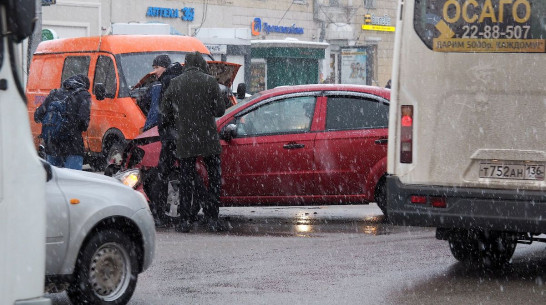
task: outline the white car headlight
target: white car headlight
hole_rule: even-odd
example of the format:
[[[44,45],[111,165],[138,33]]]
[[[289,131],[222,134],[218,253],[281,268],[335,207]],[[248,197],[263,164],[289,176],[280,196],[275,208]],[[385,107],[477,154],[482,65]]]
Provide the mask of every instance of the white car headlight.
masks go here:
[[[141,176],[140,171],[141,170],[135,169],[131,169],[133,170],[129,170],[122,172],[119,173],[113,176],[124,184],[130,187],[134,188],[139,184]]]

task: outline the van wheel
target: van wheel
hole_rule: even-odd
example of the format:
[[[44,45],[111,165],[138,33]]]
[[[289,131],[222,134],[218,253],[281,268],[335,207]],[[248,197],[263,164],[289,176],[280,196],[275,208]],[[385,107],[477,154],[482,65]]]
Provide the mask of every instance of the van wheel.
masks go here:
[[[515,250],[517,243],[517,239],[514,235],[507,233],[491,231],[473,230],[463,230],[450,235],[448,239],[450,250],[453,256],[459,261],[468,263],[479,268],[499,268],[509,262]]]
[[[124,142],[121,140],[116,139],[106,142],[103,146],[104,150],[103,151],[102,156],[95,157],[91,160],[90,165],[95,171],[103,171],[111,164],[120,165],[124,148],[125,148]]]
[[[375,200],[378,206],[382,211],[385,217],[386,220],[387,216],[387,200],[386,185],[386,181],[385,177],[382,177],[378,182],[375,189]]]
[[[97,232],[85,245],[82,249],[77,261],[74,276],[74,280],[67,291],[68,296],[73,304],[126,304],[131,297],[135,289],[138,275],[137,270],[138,266],[136,248],[134,244],[126,235],[119,231],[115,230]]]
[[[124,146],[120,141],[112,143],[108,149],[107,147],[106,160],[106,165],[104,166],[107,166],[111,164],[119,165],[121,164],[123,151],[125,146]]]

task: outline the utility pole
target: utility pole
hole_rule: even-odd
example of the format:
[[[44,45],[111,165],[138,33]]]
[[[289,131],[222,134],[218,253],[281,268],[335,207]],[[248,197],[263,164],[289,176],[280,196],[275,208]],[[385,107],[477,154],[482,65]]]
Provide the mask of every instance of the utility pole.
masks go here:
[[[42,36],[41,38],[42,26],[42,10],[43,0],[36,0],[36,19],[35,26],[33,34],[29,37],[28,42],[27,50],[26,73],[28,75],[31,59],[32,61],[32,56],[37,48],[38,44],[41,42]]]

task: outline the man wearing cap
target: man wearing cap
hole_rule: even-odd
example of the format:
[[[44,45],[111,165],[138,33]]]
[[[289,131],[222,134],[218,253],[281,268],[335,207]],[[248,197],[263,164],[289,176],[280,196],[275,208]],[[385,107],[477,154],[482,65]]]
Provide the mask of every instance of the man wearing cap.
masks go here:
[[[151,73],[156,77],[158,81],[154,82],[149,88],[147,92],[147,98],[149,102],[149,108],[147,116],[143,130],[145,131],[157,125],[159,118],[159,104],[161,99],[162,87],[162,80],[164,73],[171,63],[171,61],[168,55],[157,55],[153,61],[152,65],[153,69]]]
[[[174,165],[174,154],[170,151],[174,149],[169,145],[175,145],[172,141],[164,140],[163,130],[159,130],[162,147],[158,166],[157,179],[154,175],[153,181],[157,182],[150,189],[150,198],[152,202],[151,209],[157,227],[164,227],[167,223],[168,218],[165,213],[167,208],[168,177]],[[167,73],[165,73],[171,64],[171,61],[168,55],[163,54],[155,57],[152,64],[153,69],[150,73],[154,75],[157,80],[151,84],[146,94],[145,101],[149,106],[145,123],[143,130],[145,131],[161,123],[161,115],[159,111],[159,105],[162,97],[163,87],[163,80],[167,77]]]

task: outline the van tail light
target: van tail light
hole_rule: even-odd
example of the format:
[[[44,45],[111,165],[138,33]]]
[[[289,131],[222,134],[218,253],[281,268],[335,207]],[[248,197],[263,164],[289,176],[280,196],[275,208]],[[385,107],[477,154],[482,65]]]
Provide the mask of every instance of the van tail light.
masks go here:
[[[412,204],[426,204],[427,202],[427,197],[425,196],[412,195],[410,199]]]
[[[447,207],[446,198],[442,197],[430,197],[430,202],[433,207],[438,208],[445,208]]]
[[[445,197],[437,196],[431,196],[431,197],[420,195],[413,195],[409,197],[412,204],[421,205],[427,205],[427,203],[430,203],[430,206],[437,208],[446,208],[447,206],[447,202]]]
[[[400,145],[400,163],[412,163],[413,141],[413,106],[409,105],[401,105],[401,122]]]

